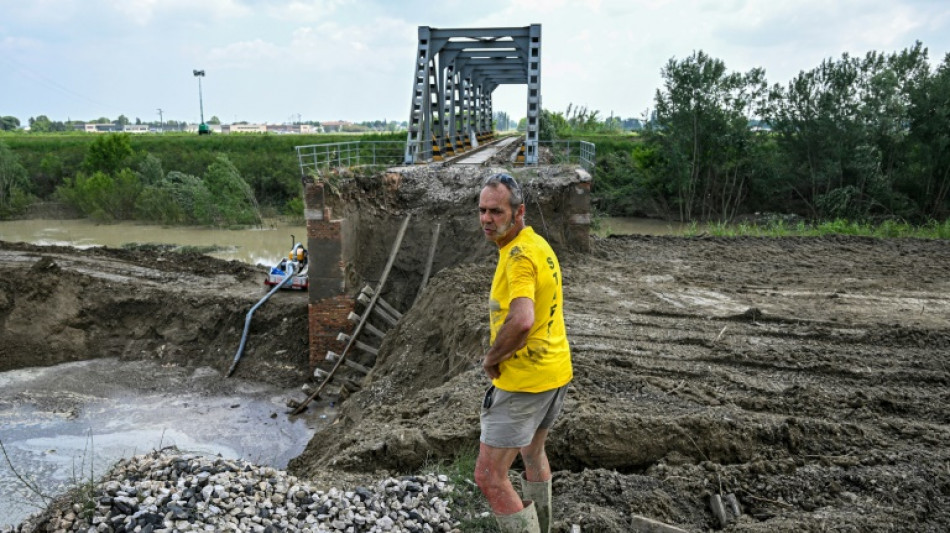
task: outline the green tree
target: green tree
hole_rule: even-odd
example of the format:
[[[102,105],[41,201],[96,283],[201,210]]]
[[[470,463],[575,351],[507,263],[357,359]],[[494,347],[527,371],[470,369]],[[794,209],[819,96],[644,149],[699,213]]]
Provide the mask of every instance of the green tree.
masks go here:
[[[130,169],[124,168],[112,175],[98,170],[89,175],[81,173],[73,178],[67,178],[62,186],[57,189],[58,197],[91,218],[104,221],[127,220],[134,218],[136,202],[143,189],[137,175]]]
[[[916,201],[923,217],[942,220],[950,216],[950,53],[948,53],[934,73],[910,89],[909,97],[910,103],[908,112],[910,128],[909,139],[911,146],[909,150],[907,172],[898,187]]]
[[[562,136],[567,136],[571,134],[571,128],[562,114],[545,109],[543,109],[541,114],[539,128],[539,140],[546,141],[556,140]]]
[[[108,134],[97,138],[90,144],[82,165],[82,170],[88,173],[97,172],[102,172],[113,175],[123,168],[128,168],[130,160],[134,154],[129,134]]]
[[[863,219],[880,216],[911,217],[917,210],[909,196],[897,187],[907,176],[909,159],[916,151],[910,142],[913,135],[911,112],[914,91],[927,85],[929,70],[926,50],[917,42],[913,47],[891,55],[871,51],[863,59],[844,55],[838,60],[826,60],[817,68],[800,74],[785,87],[776,86],[772,91],[766,116],[774,131],[782,155],[781,172],[788,177],[788,185],[798,201],[806,206],[813,217]]]
[[[4,143],[0,141],[0,218],[5,218],[22,212],[32,201],[29,191],[30,185],[26,170],[20,163],[15,153]]]
[[[115,123],[119,125],[120,126],[126,126],[130,124],[131,124],[130,119],[126,116],[123,114],[116,119]]]
[[[145,187],[136,204],[137,217],[144,220],[161,222],[167,224],[203,224],[210,225],[214,223],[214,196],[209,192],[202,179],[176,171],[172,171],[156,184]]]
[[[647,139],[658,155],[660,168],[652,174],[664,180],[665,194],[669,196],[681,220],[720,218],[727,221],[736,213],[756,175],[752,159],[758,139],[748,128],[749,121],[763,103],[768,91],[762,69],[754,69],[746,73],[730,73],[723,62],[700,51],[681,61],[671,59],[661,71],[664,84],[655,96],[656,120],[648,130]],[[577,117],[587,122],[590,116],[585,109]]]
[[[31,117],[28,121],[31,132],[42,133],[53,131],[52,121],[45,115],[40,115],[35,118]]]
[[[39,163],[39,173],[33,175],[32,180],[34,184],[34,192],[41,198],[46,198],[55,191],[56,185],[61,184],[65,174],[63,162],[57,154],[51,153],[45,153]]]
[[[259,207],[251,189],[241,176],[239,172],[225,155],[220,155],[208,168],[204,177],[204,183],[207,189],[216,200],[215,204],[216,210],[215,222],[219,224],[255,224],[260,223],[261,219]]]
[[[148,153],[138,166],[138,175],[143,185],[148,186],[157,184],[164,179],[164,172],[162,166],[161,160],[150,153]]]
[[[221,120],[216,116],[212,116],[208,122],[206,123],[214,125],[219,125],[221,124]]]
[[[10,116],[0,116],[0,130],[5,131],[13,131],[17,130],[20,126],[20,121],[16,117]]]

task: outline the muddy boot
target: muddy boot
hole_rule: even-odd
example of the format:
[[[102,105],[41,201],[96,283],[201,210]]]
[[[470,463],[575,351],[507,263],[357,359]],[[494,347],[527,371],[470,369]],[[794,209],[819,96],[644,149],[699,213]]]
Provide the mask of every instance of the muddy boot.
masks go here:
[[[495,514],[495,518],[502,533],[540,533],[538,518],[534,502],[524,501],[525,507],[520,511],[513,514],[505,515],[501,515]]]
[[[521,477],[522,492],[524,500],[534,500],[541,533],[550,533],[552,518],[552,484],[551,480],[540,482],[531,482],[526,480],[523,473]]]

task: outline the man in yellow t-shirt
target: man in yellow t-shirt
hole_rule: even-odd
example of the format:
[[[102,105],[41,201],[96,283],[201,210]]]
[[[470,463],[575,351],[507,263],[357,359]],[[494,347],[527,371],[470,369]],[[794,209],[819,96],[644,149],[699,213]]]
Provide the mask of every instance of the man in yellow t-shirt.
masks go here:
[[[493,383],[485,395],[481,411],[481,440],[475,475],[476,482],[487,499],[503,531],[551,531],[551,471],[544,447],[546,438],[562,407],[567,387],[573,376],[570,354],[563,317],[562,277],[558,260],[548,243],[524,223],[525,208],[522,190],[515,180],[507,174],[496,174],[486,179],[479,197],[480,223],[485,236],[499,246],[499,259],[493,279],[490,297],[491,345],[483,360],[483,367]],[[508,478],[508,470],[520,452],[525,468],[522,483],[524,500],[518,495]]]

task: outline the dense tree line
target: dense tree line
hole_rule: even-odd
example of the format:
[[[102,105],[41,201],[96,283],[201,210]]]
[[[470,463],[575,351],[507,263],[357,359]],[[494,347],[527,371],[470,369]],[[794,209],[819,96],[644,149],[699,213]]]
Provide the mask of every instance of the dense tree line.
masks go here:
[[[0,137],[0,219],[20,214],[34,201],[66,201],[85,215],[102,220],[122,220],[131,219],[172,224],[201,224],[224,225],[255,223],[261,215],[287,214],[300,217],[303,211],[302,188],[295,146],[360,139],[364,137],[321,135],[136,135],[122,134],[36,135],[21,133]],[[373,134],[364,138],[375,140],[404,140],[404,134],[386,135]]]
[[[218,155],[199,177],[176,171],[165,173],[159,159],[149,153],[139,161],[136,169],[132,168],[135,154],[127,134],[111,134],[97,137],[89,147],[79,172],[56,188],[55,196],[90,217],[99,220],[142,220],[167,224],[193,224],[223,226],[256,224],[261,222],[261,214],[254,194],[226,155]]]
[[[761,68],[742,73],[729,72],[723,62],[699,51],[682,60],[671,59],[662,70],[663,86],[656,91],[654,111],[645,117],[643,133],[626,141],[596,137],[598,157],[594,192],[603,211],[619,215],[653,214],[686,220],[732,220],[736,215],[760,211],[798,214],[815,219],[845,218],[857,220],[901,219],[916,222],[946,219],[950,214],[950,53],[933,69],[925,48],[920,43],[893,54],[872,52],[861,58],[844,55],[801,73],[785,85],[769,86]],[[541,128],[542,138],[598,134],[605,128],[587,113],[571,124],[564,114],[545,111]]]

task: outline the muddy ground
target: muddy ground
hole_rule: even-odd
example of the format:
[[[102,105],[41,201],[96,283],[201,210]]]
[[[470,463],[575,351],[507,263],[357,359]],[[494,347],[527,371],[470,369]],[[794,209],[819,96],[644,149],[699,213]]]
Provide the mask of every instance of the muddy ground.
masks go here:
[[[549,454],[555,471],[555,531],[568,531],[573,523],[590,532],[629,532],[634,514],[696,532],[720,527],[707,502],[712,494],[734,494],[742,512],[726,531],[946,531],[950,527],[950,245],[945,242],[851,238],[728,239],[664,237],[629,237],[594,240],[591,254],[562,254],[566,315],[576,374],[563,414],[549,440]],[[259,269],[197,256],[42,248],[2,244],[0,256],[0,370],[105,355],[228,367],[248,306],[261,294]],[[477,363],[488,341],[486,299],[492,264],[468,264],[439,272],[419,301],[388,334],[374,370],[343,406],[340,420],[314,438],[307,450],[290,464],[294,473],[325,479],[347,479],[414,470],[478,446],[478,402],[487,382]],[[285,384],[306,378],[306,302],[303,296],[264,308],[238,373]]]

